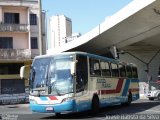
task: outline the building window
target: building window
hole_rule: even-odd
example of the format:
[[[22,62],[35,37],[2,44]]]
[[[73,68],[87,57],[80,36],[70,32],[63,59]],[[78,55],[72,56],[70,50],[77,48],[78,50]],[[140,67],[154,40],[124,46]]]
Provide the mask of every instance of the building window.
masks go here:
[[[38,49],[38,44],[37,37],[31,37],[31,49]]]
[[[35,14],[30,14],[30,25],[37,25],[37,15]]]
[[[9,48],[13,49],[13,38],[11,37],[0,37],[0,49],[5,49]]]
[[[0,88],[1,90],[1,94],[16,94],[25,93],[25,88],[24,84],[25,84],[24,80],[19,80],[15,79],[9,80],[11,79],[4,79],[6,80],[1,80],[1,84]]]
[[[25,65],[22,63],[2,63],[4,64],[0,63],[0,75],[4,75],[13,74],[19,74],[21,66]]]
[[[19,20],[20,22],[19,17],[19,13],[4,13],[4,23],[11,24],[19,24]]]

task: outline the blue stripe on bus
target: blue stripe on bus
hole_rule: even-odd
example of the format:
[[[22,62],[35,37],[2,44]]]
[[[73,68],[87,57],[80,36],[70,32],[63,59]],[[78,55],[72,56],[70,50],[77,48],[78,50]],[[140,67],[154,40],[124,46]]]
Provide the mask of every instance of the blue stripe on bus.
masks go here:
[[[122,93],[122,96],[127,96],[128,89],[129,89],[130,82],[131,81],[126,79],[125,85]]]
[[[43,101],[47,101],[48,100],[47,97],[41,97],[39,98]]]
[[[130,79],[132,80],[126,79],[125,85],[122,93],[122,96],[127,96],[127,91],[128,93],[130,83],[133,82],[139,82],[139,80],[137,79]]]
[[[77,111],[82,112],[80,111],[90,110],[91,108],[91,101],[89,100],[84,100],[86,101],[79,102],[77,105]]]

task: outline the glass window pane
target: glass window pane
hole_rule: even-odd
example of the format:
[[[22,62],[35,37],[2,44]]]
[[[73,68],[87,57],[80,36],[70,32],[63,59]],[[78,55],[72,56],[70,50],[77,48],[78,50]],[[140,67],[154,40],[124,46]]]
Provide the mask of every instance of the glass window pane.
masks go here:
[[[38,44],[37,37],[31,37],[31,49],[38,49]]]
[[[101,74],[99,62],[99,60],[94,59],[90,58],[90,73],[91,75],[100,76]]]
[[[1,63],[0,66],[0,75],[13,74],[19,74],[20,71],[20,67],[24,65],[23,63]]]
[[[76,68],[76,82],[77,80],[76,85],[76,92],[79,92],[85,90],[83,89],[87,89],[88,83],[87,85],[88,81],[88,67],[87,60],[87,56],[84,56],[78,55],[77,58],[78,61],[76,65],[77,65]]]
[[[136,67],[132,67],[132,77],[134,78],[138,78],[137,68]]]
[[[11,24],[19,24],[19,23],[20,19],[19,21],[20,16],[19,18],[19,13],[4,13],[4,23]]]
[[[37,25],[37,15],[35,14],[30,14],[30,25]]]
[[[112,64],[114,63],[111,64],[112,70],[112,77],[119,77],[119,72],[117,64]]]
[[[111,76],[110,67],[108,62],[105,62],[101,61],[100,64],[101,66],[102,76]]]
[[[126,70],[124,65],[119,65],[120,77],[126,77]]]
[[[25,93],[24,80],[11,80],[5,79],[7,80],[1,80],[1,94],[16,94]]]
[[[11,37],[0,37],[0,48],[5,49],[9,48],[13,48],[13,38]]]
[[[132,71],[131,66],[126,66],[126,70],[127,72],[126,76],[129,78],[132,78]]]

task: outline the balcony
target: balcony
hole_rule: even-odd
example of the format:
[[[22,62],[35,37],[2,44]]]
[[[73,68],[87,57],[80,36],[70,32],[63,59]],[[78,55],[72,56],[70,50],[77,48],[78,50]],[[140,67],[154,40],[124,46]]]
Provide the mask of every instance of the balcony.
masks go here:
[[[0,32],[28,32],[29,30],[29,28],[27,24],[2,24],[4,23],[0,24]]]
[[[31,59],[31,50],[27,49],[0,49],[0,59]]]
[[[21,6],[28,7],[30,6],[31,3],[32,5],[37,4],[38,6],[37,2],[38,4],[38,0],[0,0],[0,4],[3,6],[19,6],[23,7]]]

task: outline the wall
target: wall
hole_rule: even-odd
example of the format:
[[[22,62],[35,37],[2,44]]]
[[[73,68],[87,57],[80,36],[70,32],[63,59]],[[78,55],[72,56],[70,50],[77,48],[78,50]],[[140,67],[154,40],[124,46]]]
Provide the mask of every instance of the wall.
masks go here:
[[[0,37],[13,37],[13,49],[28,49],[29,48],[28,39],[28,33],[8,33],[10,32],[6,33],[8,32],[4,33],[4,31],[2,35],[2,33],[0,33]]]

